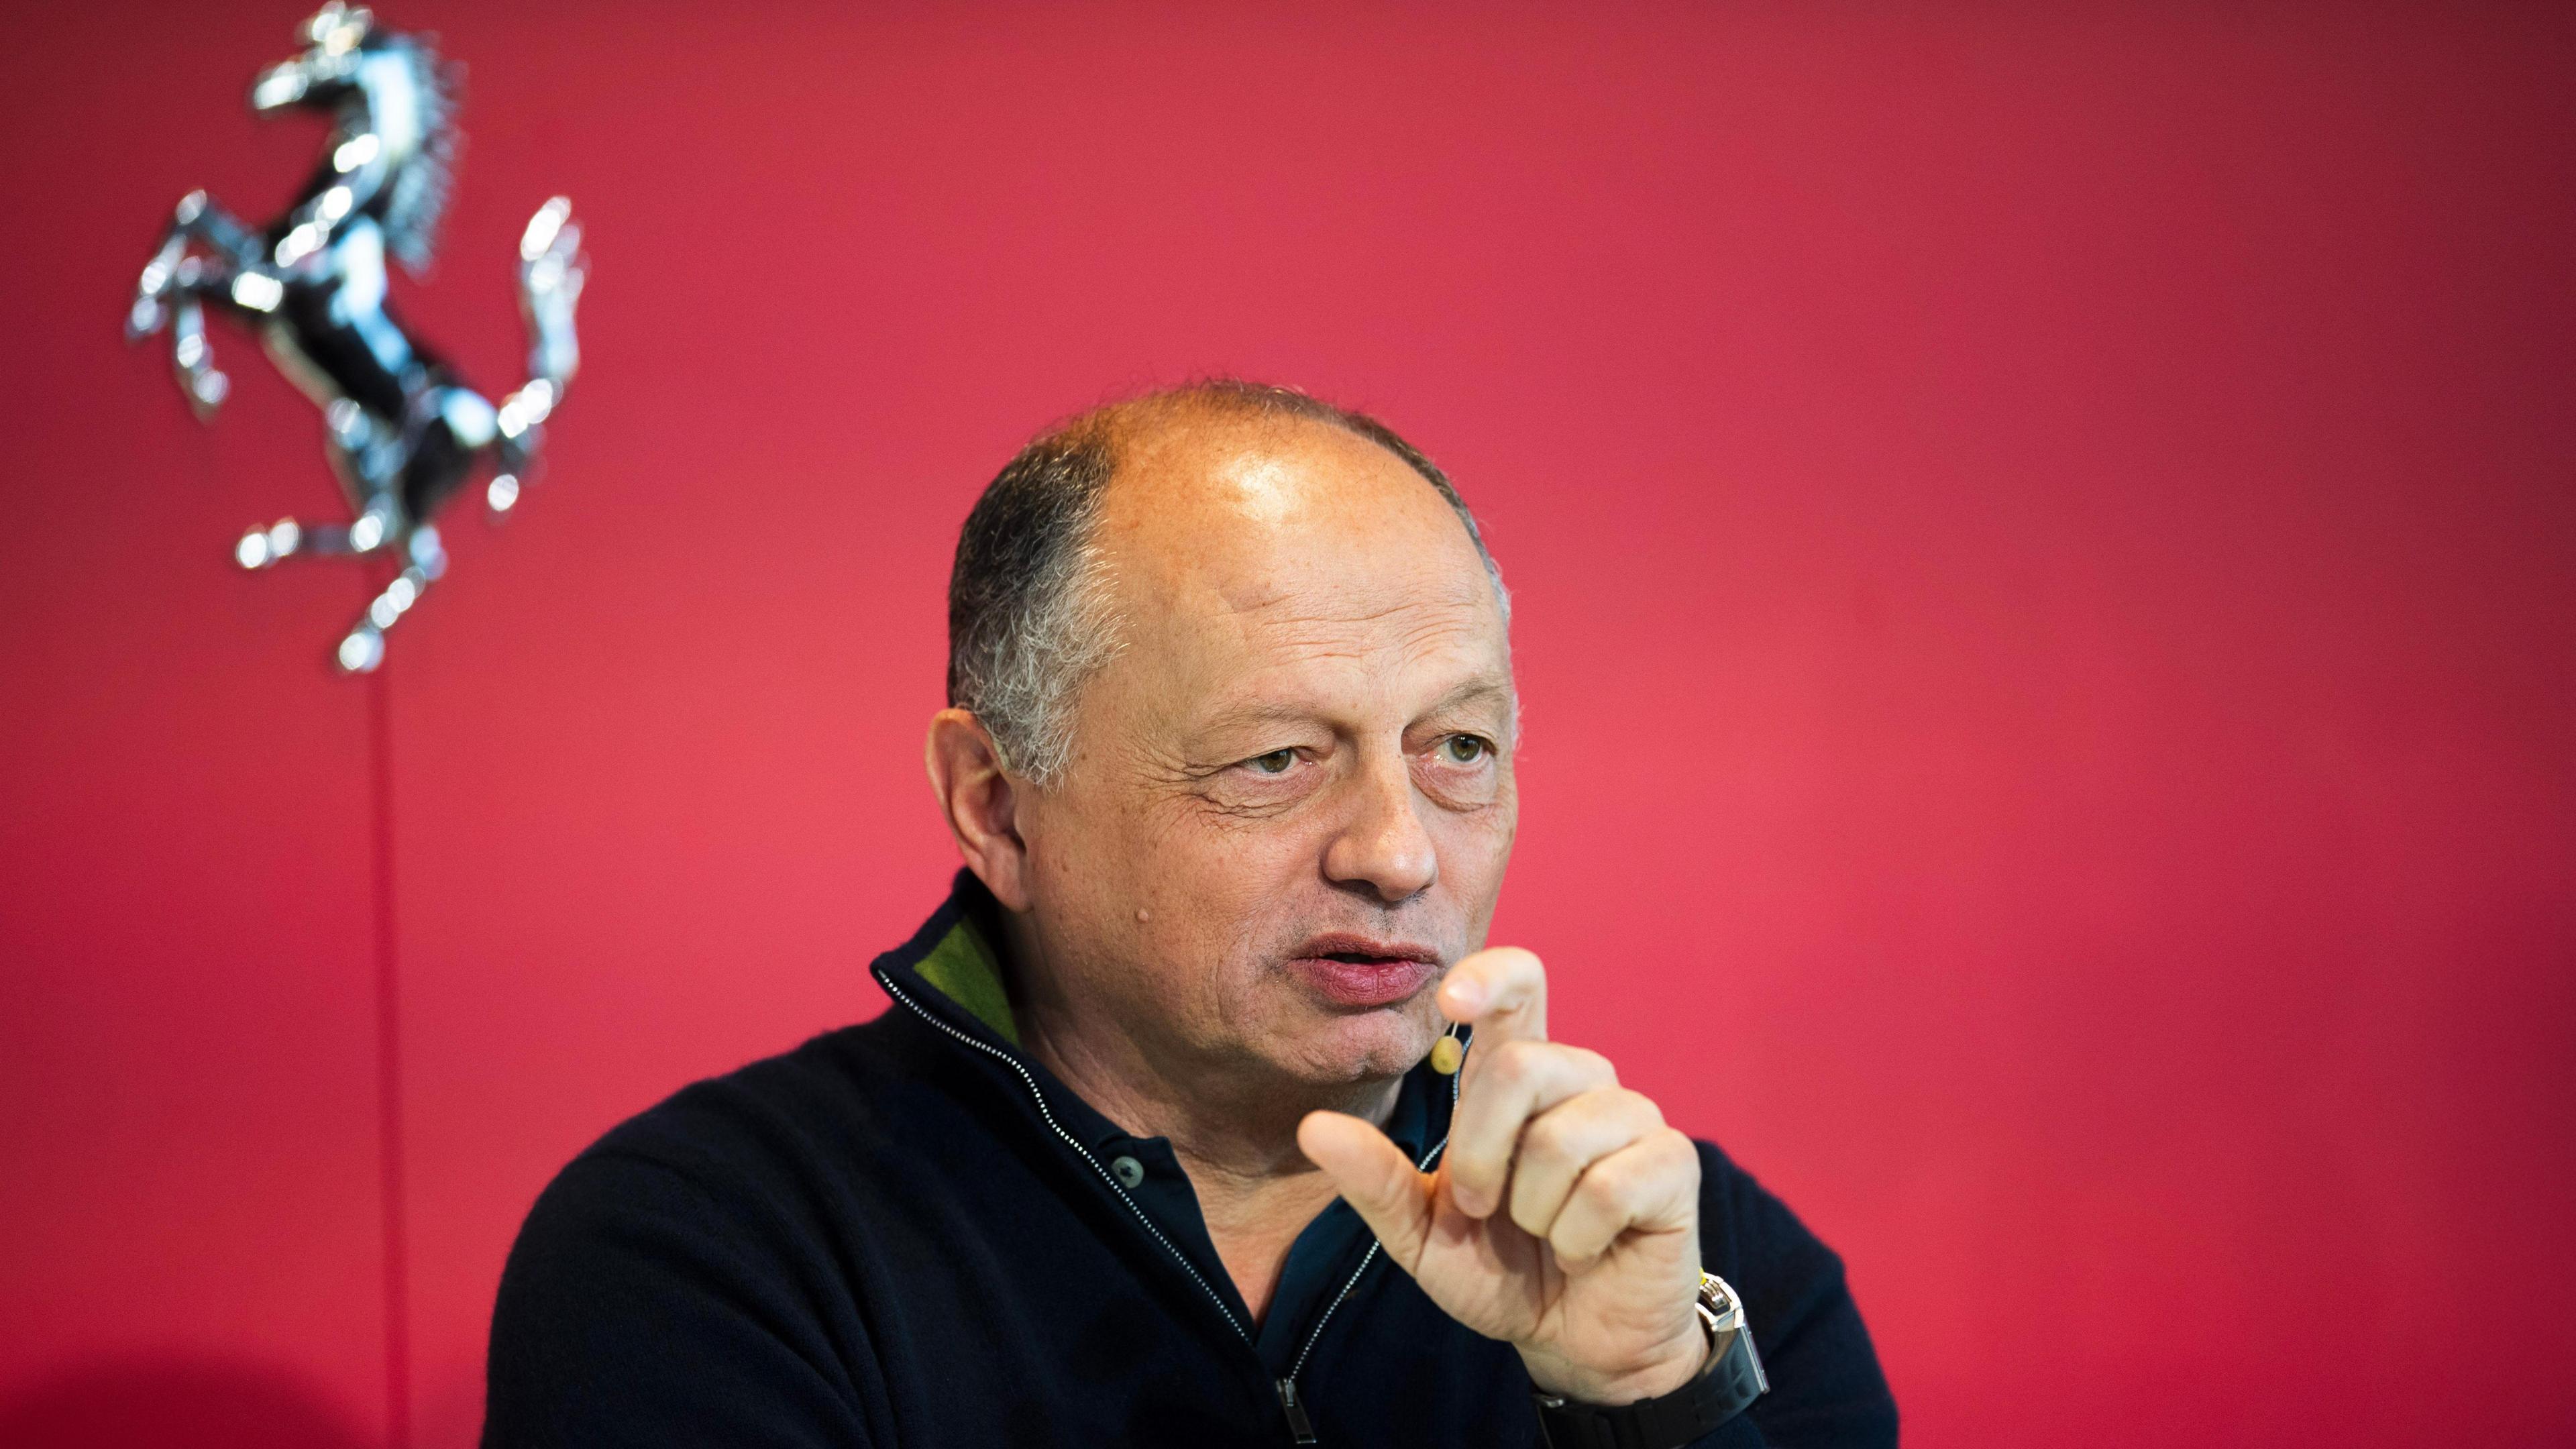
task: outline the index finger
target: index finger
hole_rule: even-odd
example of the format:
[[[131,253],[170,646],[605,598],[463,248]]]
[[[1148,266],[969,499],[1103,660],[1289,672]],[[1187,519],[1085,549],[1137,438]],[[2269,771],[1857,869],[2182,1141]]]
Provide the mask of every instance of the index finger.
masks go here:
[[[1539,957],[1521,948],[1501,947],[1476,952],[1459,960],[1446,975],[1436,997],[1441,1011],[1452,1021],[1476,1026],[1478,1044],[1497,1046],[1509,1040],[1546,1041],[1546,979]]]

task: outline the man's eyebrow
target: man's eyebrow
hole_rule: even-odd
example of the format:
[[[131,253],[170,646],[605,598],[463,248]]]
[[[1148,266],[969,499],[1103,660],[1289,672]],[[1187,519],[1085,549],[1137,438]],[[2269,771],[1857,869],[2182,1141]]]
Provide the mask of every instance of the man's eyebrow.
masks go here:
[[[1311,722],[1319,717],[1317,711],[1307,706],[1291,703],[1243,703],[1228,706],[1197,722],[1196,728],[1202,732],[1211,732],[1243,725]]]
[[[1513,684],[1508,677],[1483,675],[1462,682],[1443,695],[1424,711],[1424,715],[1434,715],[1468,705],[1496,702],[1508,708],[1516,698]]]

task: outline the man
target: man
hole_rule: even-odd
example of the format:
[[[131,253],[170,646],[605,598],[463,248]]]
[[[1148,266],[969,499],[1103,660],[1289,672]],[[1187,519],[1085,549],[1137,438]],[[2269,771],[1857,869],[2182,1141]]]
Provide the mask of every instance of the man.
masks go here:
[[[1466,506],[1432,463],[1377,422],[1281,389],[1215,382],[1099,410],[1029,445],[988,488],[963,529],[951,587],[950,705],[930,723],[928,773],[966,863],[949,902],[874,970],[895,1004],[881,1017],[685,1092],[613,1132],[567,1168],[534,1208],[504,1275],[493,1331],[486,1445],[1466,1445],[1893,1444],[1896,1414],[1836,1257],[1716,1149],[1681,1136],[1598,1055],[1547,1039],[1545,975],[1530,953],[1482,947],[1517,826],[1507,598]],[[1434,1045],[1451,1023],[1473,1031],[1463,1070]]]

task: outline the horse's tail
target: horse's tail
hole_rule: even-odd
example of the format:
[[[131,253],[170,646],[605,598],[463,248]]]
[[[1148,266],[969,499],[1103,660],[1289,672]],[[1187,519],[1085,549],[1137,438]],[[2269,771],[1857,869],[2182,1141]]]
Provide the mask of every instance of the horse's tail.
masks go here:
[[[530,338],[529,381],[503,401],[500,420],[503,435],[514,440],[545,419],[560,402],[580,363],[574,313],[586,278],[588,259],[580,250],[580,227],[570,220],[571,204],[567,198],[555,197],[546,202],[530,220],[520,244],[521,303]]]

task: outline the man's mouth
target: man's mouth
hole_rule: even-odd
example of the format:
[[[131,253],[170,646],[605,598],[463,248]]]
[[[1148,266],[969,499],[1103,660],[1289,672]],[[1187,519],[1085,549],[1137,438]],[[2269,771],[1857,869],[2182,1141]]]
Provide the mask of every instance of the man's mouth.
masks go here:
[[[1443,972],[1437,951],[1417,943],[1379,940],[1340,932],[1312,938],[1300,946],[1287,964],[1289,972],[1330,1003],[1347,1008],[1376,1008],[1407,1001]]]

